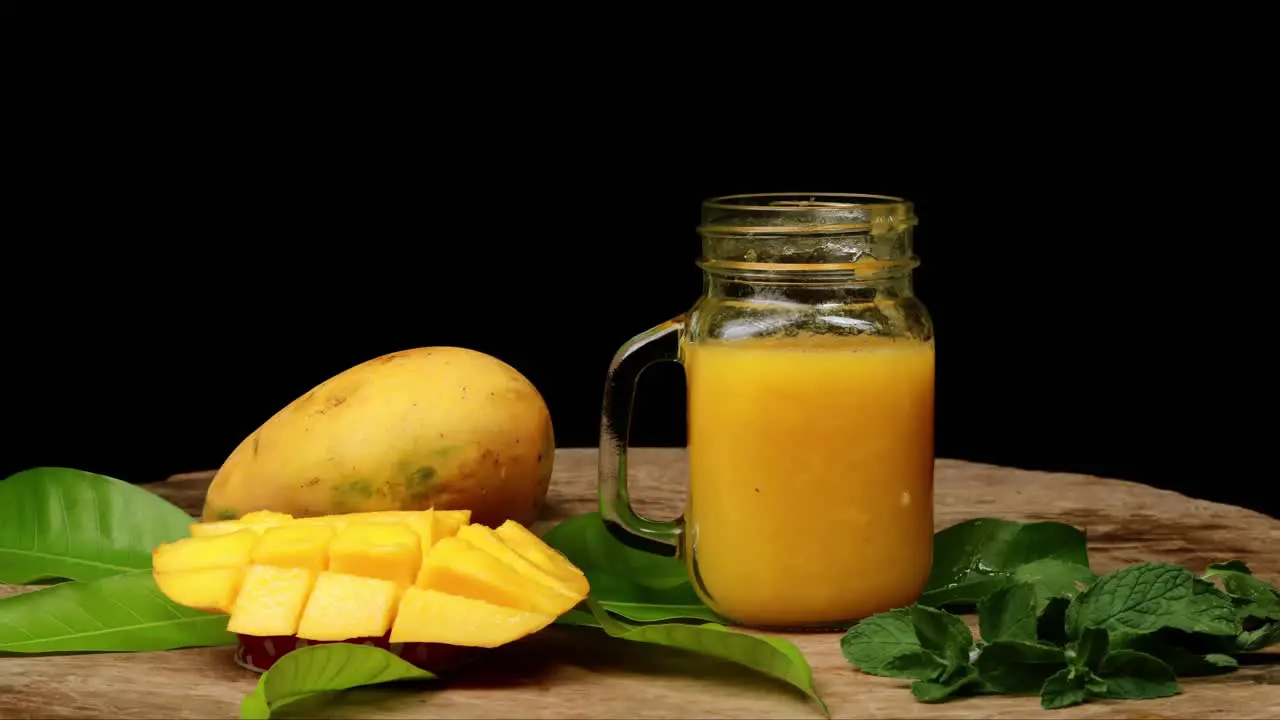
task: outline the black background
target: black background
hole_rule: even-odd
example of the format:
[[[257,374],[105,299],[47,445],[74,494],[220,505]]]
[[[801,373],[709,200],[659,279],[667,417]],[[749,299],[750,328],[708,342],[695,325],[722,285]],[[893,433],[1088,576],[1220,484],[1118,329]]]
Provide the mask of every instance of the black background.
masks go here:
[[[220,84],[215,100],[185,92],[145,114],[116,91],[96,107],[94,123],[53,115],[24,142],[36,161],[9,207],[4,279],[7,438],[0,461],[4,474],[41,463],[72,466],[142,483],[218,465],[240,440],[279,408],[325,379],[363,360],[407,346],[460,345],[488,352],[516,366],[540,388],[550,406],[560,447],[595,446],[604,373],[612,353],[630,336],[687,309],[700,292],[696,227],[702,198],[733,192],[862,192],[901,195],[914,202],[919,216],[917,290],[934,317],[938,350],[937,455],[1122,478],[1280,514],[1258,467],[1270,443],[1268,357],[1259,344],[1257,286],[1244,275],[1259,258],[1242,226],[1244,178],[1231,174],[1240,139],[1190,115],[1176,96],[1160,107],[1099,96],[1079,104],[1067,90],[996,104],[941,92],[873,127],[858,120],[877,113],[833,112],[832,127],[784,128],[785,114],[763,118],[711,112],[692,95],[553,93],[524,86],[483,107],[395,98],[359,105],[357,88],[339,96],[229,90]],[[670,366],[645,374],[633,443],[680,446],[684,431],[680,370]]]

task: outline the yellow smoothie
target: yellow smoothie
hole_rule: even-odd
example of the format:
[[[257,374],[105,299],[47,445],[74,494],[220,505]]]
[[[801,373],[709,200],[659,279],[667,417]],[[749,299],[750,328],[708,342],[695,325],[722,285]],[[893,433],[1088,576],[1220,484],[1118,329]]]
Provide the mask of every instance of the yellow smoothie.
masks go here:
[[[933,524],[934,353],[932,343],[877,337],[801,336],[690,343],[685,349],[688,395],[688,448],[691,478],[685,544],[691,574],[707,604],[731,620],[758,626],[840,625],[916,600],[930,571]]]

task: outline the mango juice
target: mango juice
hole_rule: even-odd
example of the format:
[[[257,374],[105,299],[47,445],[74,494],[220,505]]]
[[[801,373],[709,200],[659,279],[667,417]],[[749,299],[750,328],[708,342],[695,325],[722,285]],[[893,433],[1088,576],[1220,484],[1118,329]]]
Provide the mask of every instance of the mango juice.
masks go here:
[[[931,342],[866,336],[816,336],[700,341],[685,345],[689,424],[690,495],[686,516],[685,555],[698,590],[710,607],[733,621],[764,627],[839,626],[917,599],[930,571],[933,526],[934,352]]]

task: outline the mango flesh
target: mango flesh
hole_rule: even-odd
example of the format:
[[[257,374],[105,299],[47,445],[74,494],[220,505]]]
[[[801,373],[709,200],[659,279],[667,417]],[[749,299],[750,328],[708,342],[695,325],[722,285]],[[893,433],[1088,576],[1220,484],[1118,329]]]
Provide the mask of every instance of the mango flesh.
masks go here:
[[[467,542],[498,559],[527,578],[543,585],[565,596],[575,598],[575,604],[583,596],[569,584],[555,578],[532,563],[519,553],[503,542],[493,529],[480,525],[471,524],[461,528],[456,537]]]
[[[399,524],[349,524],[335,536],[330,549],[329,567],[335,572],[357,574],[388,580],[403,586],[411,584],[417,576],[423,556],[419,534],[407,526]]]
[[[557,616],[572,608],[580,599],[567,598],[541,582],[530,579],[498,558],[455,536],[440,541],[424,560],[415,585],[423,589],[430,589],[536,613]]]
[[[260,533],[273,526],[283,524],[293,519],[290,515],[282,513],[276,513],[268,511],[255,511],[247,514],[237,520],[233,519],[204,523],[193,524],[190,528],[192,536],[211,536],[225,534],[244,529],[251,529]]]
[[[154,577],[161,592],[178,604],[211,613],[230,614],[240,590],[245,571],[245,567],[224,567],[157,573]]]
[[[250,562],[259,564],[305,568],[317,573],[328,569],[330,547],[337,532],[330,526],[283,525],[266,529],[254,545],[250,554]]]
[[[583,572],[560,553],[546,544],[534,533],[521,525],[508,521],[496,528],[495,533],[507,545],[552,577],[557,579],[574,593],[585,597],[589,590],[589,583]]]
[[[291,635],[310,640],[336,641],[389,635],[393,642],[440,642],[458,646],[495,647],[541,629],[585,598],[589,588],[578,569],[525,528],[507,520],[505,534],[519,545],[514,547],[498,530],[463,522],[460,527],[434,522],[445,513],[431,510],[418,512],[351,514],[292,520],[262,530],[246,526],[216,535],[193,536],[159,546],[153,553],[153,570],[158,588],[177,604],[230,615],[228,629],[238,634],[264,636]],[[455,534],[424,543],[423,527]],[[539,558],[556,569],[554,575],[529,558]]]
[[[254,546],[259,542],[260,536],[252,531],[242,530],[218,536],[192,538],[182,544],[162,544],[153,551],[152,567],[157,572],[162,573],[178,570],[190,571],[203,569],[245,565],[249,563]]]
[[[323,571],[317,578],[300,618],[296,635],[303,639],[337,641],[360,637],[380,637],[390,630],[397,610],[402,588],[389,580]]]
[[[554,616],[528,612],[442,592],[411,587],[406,590],[399,609],[398,620],[390,635],[390,642],[420,642],[492,648],[512,642],[542,629],[555,620]]]
[[[534,386],[514,368],[486,354],[461,348],[429,347],[393,353],[362,363],[325,381],[272,416],[233,451],[216,474],[207,495],[202,518],[209,523],[239,517],[251,511],[269,510],[301,518],[330,514],[406,510],[471,510],[469,521],[494,526],[510,518],[525,526],[534,522],[544,503],[554,460],[553,428],[545,402]]]
[[[229,632],[253,635],[293,635],[296,631],[302,611],[316,578],[316,573],[305,568],[285,567],[265,565],[250,565],[246,570],[242,585],[231,612],[227,628]]]

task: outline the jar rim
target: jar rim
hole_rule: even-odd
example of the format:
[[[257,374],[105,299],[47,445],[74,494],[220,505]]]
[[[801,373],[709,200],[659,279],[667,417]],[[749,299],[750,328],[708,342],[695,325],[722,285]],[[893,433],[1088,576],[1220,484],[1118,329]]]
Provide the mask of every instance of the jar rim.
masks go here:
[[[824,193],[775,192],[723,195],[702,201],[702,221],[698,228],[699,233],[706,235],[788,235],[872,232],[899,232],[917,224],[912,203],[903,198],[889,195],[832,192]]]
[[[849,209],[861,207],[882,207],[889,204],[908,206],[912,205],[905,198],[887,195],[833,192],[771,192],[769,193],[745,193],[717,196],[704,200],[702,204],[705,209],[778,211],[802,211],[826,208],[839,209]],[[756,199],[777,198],[776,202],[765,204],[755,204]],[[791,200],[787,198],[808,198],[808,200]]]

